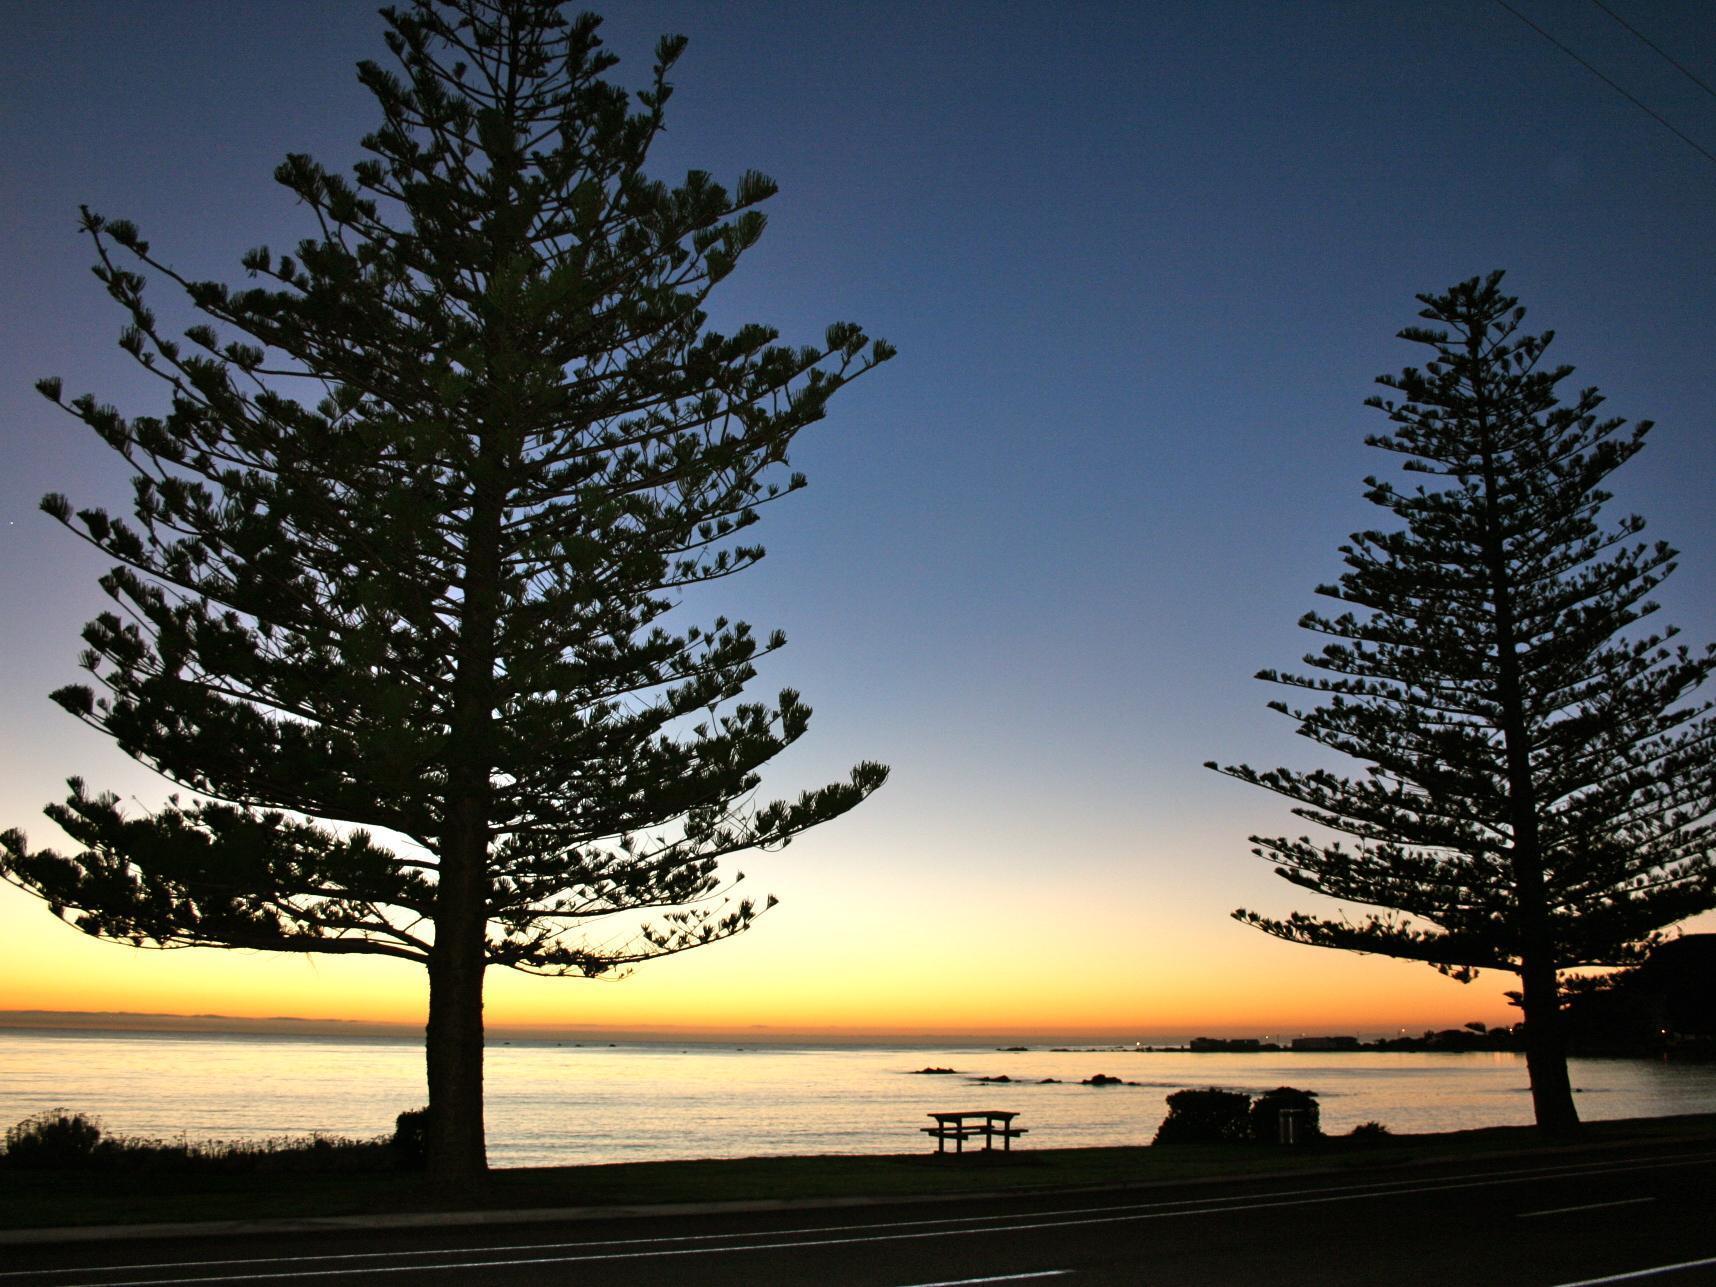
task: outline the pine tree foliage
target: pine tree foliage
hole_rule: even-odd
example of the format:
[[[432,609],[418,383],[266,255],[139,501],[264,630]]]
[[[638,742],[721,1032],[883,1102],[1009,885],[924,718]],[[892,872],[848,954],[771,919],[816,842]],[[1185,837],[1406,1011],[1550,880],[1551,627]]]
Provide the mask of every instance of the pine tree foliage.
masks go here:
[[[706,325],[705,299],[762,233],[770,180],[747,172],[731,191],[699,171],[673,187],[645,176],[683,39],[663,39],[649,88],[635,96],[609,81],[595,16],[566,20],[552,0],[423,0],[385,15],[396,68],[359,65],[382,117],[350,179],[293,154],[275,175],[319,225],[292,253],[249,252],[243,288],[181,277],[127,224],[84,211],[102,283],[130,317],[121,344],[171,391],[166,415],[131,417],[49,380],[40,386],[136,468],[132,518],[48,497],[42,507],[115,561],[101,584],[115,605],[85,628],[90,682],[54,693],[57,703],[193,795],[139,816],[74,780],[69,800],[46,811],[82,848],[33,851],[16,830],[0,839],[0,872],[91,934],[143,943],[371,953],[429,962],[474,918],[483,962],[550,974],[592,975],[739,933],[759,909],[728,891],[719,859],[790,838],[853,807],[882,783],[886,769],[864,762],[846,780],[779,803],[757,803],[760,767],[805,733],[810,709],[790,690],[772,704],[741,700],[757,662],[784,642],[721,617],[673,630],[665,614],[764,557],[749,534],[762,506],[805,485],[787,466],[789,445],[845,383],[891,355],[852,323],[832,325],[820,345],[790,347],[761,324],[720,335]],[[174,336],[144,303],[145,271],[179,288],[205,320]],[[592,919],[640,911],[650,923],[630,942],[584,932]]]
[[[1651,424],[1599,418],[1602,395],[1590,388],[1563,402],[1556,388],[1572,371],[1544,361],[1553,334],[1523,334],[1523,313],[1493,274],[1420,299],[1428,325],[1400,333],[1431,350],[1426,365],[1378,380],[1393,394],[1368,400],[1393,426],[1366,442],[1401,457],[1415,487],[1366,478],[1367,496],[1400,526],[1355,534],[1343,549],[1346,573],[1317,592],[1344,605],[1339,615],[1306,614],[1300,625],[1329,639],[1302,675],[1264,670],[1259,678],[1307,693],[1313,704],[1270,703],[1315,743],[1365,763],[1364,777],[1239,766],[1220,770],[1295,801],[1294,814],[1337,838],[1253,837],[1254,851],[1294,885],[1373,910],[1361,919],[1235,912],[1237,919],[1289,941],[1421,960],[1463,981],[1482,969],[1548,973],[1551,1005],[1556,970],[1634,962],[1674,923],[1715,905],[1716,723],[1694,692],[1716,664],[1716,648],[1697,653],[1676,642],[1673,627],[1645,635],[1632,628],[1657,610],[1648,595],[1676,566],[1668,545],[1638,541],[1642,518],[1602,526],[1603,480],[1640,450]]]

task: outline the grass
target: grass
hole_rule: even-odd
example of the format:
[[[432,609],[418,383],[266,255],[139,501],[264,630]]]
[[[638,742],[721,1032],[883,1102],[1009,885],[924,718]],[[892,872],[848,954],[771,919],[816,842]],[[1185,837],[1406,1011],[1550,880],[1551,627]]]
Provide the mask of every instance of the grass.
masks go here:
[[[713,1202],[958,1196],[963,1194],[1138,1185],[1178,1185],[1211,1179],[1471,1161],[1523,1152],[1558,1153],[1569,1146],[1545,1144],[1531,1128],[1515,1127],[1429,1135],[1393,1135],[1370,1139],[1335,1137],[1292,1148],[1237,1144],[1049,1150],[1027,1149],[1005,1154],[838,1156],[659,1162],[496,1170],[476,1184],[449,1189],[411,1172],[362,1170],[328,1172],[280,1167],[159,1171],[126,1169],[34,1170],[0,1167],[0,1229],[352,1216],[448,1211],[634,1207]],[[1686,1117],[1590,1123],[1575,1148],[1716,1141],[1716,1113]]]

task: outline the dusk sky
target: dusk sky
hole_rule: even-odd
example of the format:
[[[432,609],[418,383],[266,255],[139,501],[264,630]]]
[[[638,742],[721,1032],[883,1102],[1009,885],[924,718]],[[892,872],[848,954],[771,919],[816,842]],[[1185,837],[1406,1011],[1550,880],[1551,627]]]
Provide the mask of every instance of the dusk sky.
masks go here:
[[[718,610],[790,637],[755,689],[799,688],[816,711],[809,734],[765,778],[768,796],[832,780],[866,757],[892,765],[890,784],[852,815],[740,867],[783,902],[740,940],[645,967],[621,983],[535,980],[490,971],[490,1024],[873,1030],[1151,1037],[1384,1030],[1512,1020],[1502,974],[1462,987],[1419,965],[1289,946],[1230,921],[1232,908],[1331,910],[1248,854],[1247,834],[1295,828],[1285,802],[1205,770],[1202,761],[1337,767],[1268,710],[1258,668],[1293,665],[1315,642],[1294,624],[1341,569],[1337,546],[1384,516],[1361,499],[1363,477],[1398,465],[1362,440],[1385,423],[1362,405],[1376,376],[1422,360],[1395,332],[1417,321],[1415,296],[1497,268],[1576,375],[1563,387],[1600,386],[1612,414],[1658,422],[1645,451],[1614,478],[1611,520],[1635,511],[1683,554],[1657,618],[1701,648],[1716,627],[1716,99],[1589,0],[1508,1],[1693,141],[1675,134],[1499,3],[739,3],[645,1],[613,6],[604,28],[621,84],[643,87],[660,33],[689,36],[654,174],[766,172],[780,184],[765,237],[713,299],[716,327],[763,320],[799,343],[848,318],[897,345],[900,357],[841,394],[793,453],[811,488],[763,515],[764,565],[687,601],[699,621]],[[79,628],[106,603],[95,583],[106,563],[35,508],[44,492],[123,509],[129,471],[91,432],[32,392],[43,375],[136,414],[165,409],[163,394],[114,344],[123,319],[93,278],[77,206],[135,220],[158,254],[191,276],[238,280],[246,248],[288,248],[314,226],[270,173],[290,150],[345,169],[377,115],[353,65],[386,57],[379,20],[365,2],[0,0],[8,37],[0,49],[0,605],[0,825],[63,844],[40,810],[74,773],[148,807],[171,789],[47,700],[78,676]],[[403,963],[197,950],[154,954],[83,939],[28,895],[0,886],[0,1009],[113,1010],[420,1020],[423,972]],[[1604,0],[1709,86],[1716,85],[1716,5]],[[194,319],[159,285],[153,305],[182,327]]]

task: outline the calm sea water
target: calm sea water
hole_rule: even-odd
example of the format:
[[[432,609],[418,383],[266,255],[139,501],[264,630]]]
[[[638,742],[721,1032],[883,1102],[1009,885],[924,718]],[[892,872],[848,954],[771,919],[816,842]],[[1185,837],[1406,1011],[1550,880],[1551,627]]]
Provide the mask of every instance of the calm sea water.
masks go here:
[[[928,1146],[917,1132],[931,1110],[1015,1109],[1033,1147],[1147,1144],[1165,1113],[1164,1097],[1179,1088],[1211,1085],[1256,1092],[1287,1084],[1319,1092],[1325,1130],[1336,1133],[1373,1119],[1400,1133],[1529,1123],[1531,1114],[1523,1057],[1509,1054],[1231,1054],[916,1048],[743,1048],[714,1045],[582,1045],[522,1042],[491,1047],[487,1061],[489,1156],[499,1166],[789,1154],[911,1152]],[[93,1114],[113,1133],[169,1139],[253,1139],[315,1132],[366,1137],[390,1131],[395,1114],[425,1101],[421,1049],[412,1041],[0,1031],[0,1127],[57,1106]],[[1716,1067],[1629,1060],[1575,1060],[1571,1071],[1586,1120],[1716,1111]],[[1099,1088],[1076,1084],[1098,1072],[1138,1084]],[[957,1075],[917,1075],[926,1066],[952,1066]],[[976,1084],[972,1077],[1012,1077],[1012,1085]]]

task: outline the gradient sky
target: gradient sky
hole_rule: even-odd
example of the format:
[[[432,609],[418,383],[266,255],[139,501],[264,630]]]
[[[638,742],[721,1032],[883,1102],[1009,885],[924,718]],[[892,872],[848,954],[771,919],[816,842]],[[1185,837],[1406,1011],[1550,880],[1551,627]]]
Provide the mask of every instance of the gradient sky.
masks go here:
[[[1614,414],[1659,421],[1648,449],[1615,478],[1613,515],[1636,510],[1685,557],[1657,598],[1692,642],[1716,639],[1716,160],[1702,155],[1492,0],[1413,3],[707,3],[640,0],[612,11],[605,28],[621,82],[641,87],[660,32],[689,35],[654,172],[764,170],[780,183],[768,234],[716,297],[715,324],[765,320],[799,342],[848,317],[898,345],[899,359],[841,395],[794,453],[812,488],[766,515],[767,562],[697,601],[790,636],[758,687],[798,686],[818,714],[767,782],[781,794],[840,776],[860,757],[892,764],[892,782],[854,815],[745,865],[751,889],[783,900],[747,937],[600,984],[490,975],[491,1022],[1162,1035],[1374,1030],[1509,1019],[1503,975],[1455,985],[1422,966],[1285,945],[1229,921],[1229,910],[1314,907],[1247,852],[1246,834],[1292,826],[1284,802],[1201,769],[1204,759],[1309,767],[1314,758],[1251,675],[1313,646],[1294,624],[1340,567],[1336,546],[1373,519],[1360,480],[1395,463],[1361,441],[1382,423],[1361,405],[1374,377],[1420,359],[1394,332],[1415,320],[1415,295],[1499,267],[1581,384],[1601,386]],[[287,247],[311,228],[270,172],[288,150],[345,166],[376,116],[352,65],[385,54],[368,4],[0,0],[8,36],[0,50],[0,824],[58,840],[39,810],[73,773],[148,805],[168,789],[46,700],[76,672],[79,626],[101,607],[99,559],[35,509],[44,491],[122,507],[123,464],[30,390],[46,374],[140,414],[163,400],[113,344],[122,320],[90,275],[77,205],[136,220],[159,253],[192,275],[234,278],[249,246]],[[422,973],[405,964],[196,950],[151,954],[83,939],[10,887],[0,888],[0,1007],[416,1019]],[[1513,0],[1514,5],[1714,154],[1716,100],[1585,0]],[[1716,6],[1609,0],[1616,11],[1708,83],[1716,84]]]

